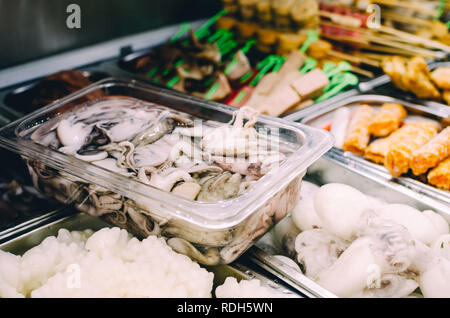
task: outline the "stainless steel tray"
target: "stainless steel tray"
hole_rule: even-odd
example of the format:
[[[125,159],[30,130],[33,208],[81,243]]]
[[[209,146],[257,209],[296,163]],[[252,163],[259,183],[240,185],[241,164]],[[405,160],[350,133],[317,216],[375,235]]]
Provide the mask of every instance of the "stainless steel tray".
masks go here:
[[[12,229],[9,238],[0,241],[0,249],[17,255],[22,255],[28,250],[40,244],[47,237],[57,235],[58,231],[63,228],[73,231],[80,231],[90,229],[95,231],[112,226],[98,218],[94,217],[68,209],[68,211],[62,211],[44,216],[40,219],[30,224],[28,229],[24,234],[23,229]],[[242,279],[248,280],[253,279],[259,279],[263,285],[273,290],[286,295],[286,297],[302,297],[283,285],[278,283],[264,274],[249,267],[243,262],[238,261],[230,265],[223,265],[206,267],[209,271],[214,273],[214,288],[223,283],[227,277],[235,277],[238,281]]]
[[[326,156],[336,159],[346,165],[351,166],[359,166],[360,171],[365,171],[369,174],[374,174],[383,179],[390,184],[396,184],[402,186],[407,194],[415,198],[419,198],[430,206],[445,207],[450,211],[450,192],[436,188],[409,177],[401,177],[393,179],[386,169],[361,157],[334,147]],[[450,107],[446,106],[432,108],[391,97],[380,95],[357,95],[320,108],[313,113],[306,116],[300,121],[305,124],[311,125],[322,116],[326,115],[340,107],[361,103],[372,105],[380,105],[387,102],[395,102],[404,105],[408,112],[434,119],[441,120],[446,118],[450,118]]]
[[[329,152],[309,168],[304,180],[320,185],[331,183],[344,183],[358,189],[365,194],[381,198],[388,203],[400,203],[407,204],[420,210],[431,209],[443,216],[450,224],[450,208],[442,205],[429,205],[419,196],[414,197],[403,187],[379,177],[366,170],[358,165],[350,165],[338,157],[330,156]],[[292,268],[285,262],[275,257],[264,249],[260,240],[255,245],[249,252],[249,258],[254,262],[280,279],[291,286],[309,297],[325,298],[336,297],[333,293],[325,289],[298,271]],[[283,251],[277,251],[277,254],[282,255]]]
[[[43,78],[39,78],[34,80],[21,83],[15,85],[2,90],[0,90],[0,126],[4,125],[29,113],[22,110],[19,110],[15,108],[20,104],[33,102],[30,95]],[[98,67],[86,67],[78,69],[78,70],[82,71],[84,75],[90,79],[93,83],[110,76],[110,74],[103,69]]]

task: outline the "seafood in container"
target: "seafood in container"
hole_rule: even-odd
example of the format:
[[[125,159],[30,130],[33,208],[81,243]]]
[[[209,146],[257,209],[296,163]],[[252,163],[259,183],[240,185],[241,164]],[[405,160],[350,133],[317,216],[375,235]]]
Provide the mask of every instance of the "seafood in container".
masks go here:
[[[14,237],[0,244],[0,256],[3,268],[0,278],[0,297],[79,297],[165,297],[211,297],[213,292],[218,297],[300,297],[296,293],[243,263],[236,262],[232,265],[222,265],[203,268],[183,255],[171,251],[162,239],[154,237],[141,242],[132,237],[123,230],[112,228],[105,222],[97,218],[73,210],[71,215],[60,214],[57,218],[46,217],[38,221],[26,233],[16,233]],[[27,271],[19,278],[14,274],[18,271]],[[109,275],[109,270],[116,273],[103,280],[102,276]],[[116,262],[122,257],[126,257],[126,263]],[[107,245],[102,244],[102,238],[111,243]],[[77,269],[82,274],[76,277]],[[32,261],[34,266],[28,266]],[[115,285],[111,289],[110,283]]]
[[[89,214],[100,217],[141,237],[153,235],[163,236],[175,251],[188,255],[202,264],[213,265],[232,262],[292,209],[298,197],[302,177],[307,167],[331,147],[332,137],[325,131],[277,119],[256,115],[251,109],[243,108],[236,113],[234,109],[210,102],[202,102],[183,96],[170,94],[166,91],[133,81],[106,79],[44,108],[5,127],[0,138],[3,147],[19,153],[26,161],[35,186],[44,193]],[[101,89],[105,97],[96,101],[85,103],[84,95]]]
[[[23,224],[47,214],[55,211],[61,209],[62,205],[55,200],[49,200],[34,188],[27,171],[27,167],[18,155],[2,149],[0,153],[3,165],[0,169],[0,238],[4,236],[13,229],[19,227]]]
[[[385,178],[409,188],[420,194],[424,194],[447,205],[450,200],[449,188],[450,177],[447,166],[450,152],[448,120],[450,116],[450,110],[445,107],[437,109],[415,104],[391,97],[379,95],[360,95],[336,102],[306,116],[301,120],[305,124],[330,130],[335,137],[336,141],[332,153],[342,153],[350,161],[358,161]]]
[[[381,178],[366,171],[359,165],[347,166],[342,160],[325,155],[308,169],[300,195],[300,201],[293,211],[258,242],[252,250],[251,257],[255,262],[295,288],[314,297],[450,297],[449,284],[450,280],[449,233],[450,211],[444,206],[436,208],[429,206],[419,199],[407,195],[402,188],[397,188]]]

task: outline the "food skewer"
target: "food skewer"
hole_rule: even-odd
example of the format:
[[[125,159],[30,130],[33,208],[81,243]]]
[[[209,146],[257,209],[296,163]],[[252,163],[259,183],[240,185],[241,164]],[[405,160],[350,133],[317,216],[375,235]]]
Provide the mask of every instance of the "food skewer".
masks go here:
[[[374,0],[371,2],[378,4],[394,7],[401,7],[415,11],[419,12],[419,13],[428,15],[434,18],[436,18],[437,17],[437,13],[431,10],[430,10],[428,6],[424,5],[417,4],[409,1],[385,0]]]

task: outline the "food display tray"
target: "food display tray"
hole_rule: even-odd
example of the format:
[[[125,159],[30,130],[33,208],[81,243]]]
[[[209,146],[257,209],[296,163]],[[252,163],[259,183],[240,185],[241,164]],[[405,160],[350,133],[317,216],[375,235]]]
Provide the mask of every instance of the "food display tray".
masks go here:
[[[428,204],[423,198],[418,196],[414,197],[402,187],[368,171],[364,167],[357,164],[350,164],[341,157],[332,156],[329,152],[311,166],[308,170],[304,180],[315,184],[319,186],[330,183],[343,183],[352,186],[365,194],[380,198],[389,203],[395,203],[406,204],[419,210],[432,210],[441,215],[450,223],[450,208],[444,205]],[[286,283],[309,297],[318,298],[332,298],[337,296],[322,287],[299,271],[294,269],[287,263],[271,254],[259,241],[248,253],[251,260]],[[282,250],[278,254],[283,254]]]
[[[334,147],[327,156],[332,156],[340,159],[344,165],[352,166],[357,165],[363,169],[379,176],[384,180],[392,184],[396,184],[404,188],[407,193],[413,197],[419,198],[428,204],[440,206],[440,205],[447,206],[450,210],[450,192],[442,190],[414,179],[406,176],[402,176],[398,178],[393,178],[383,166],[373,163],[361,157]],[[360,95],[344,99],[332,104],[325,105],[311,114],[304,116],[300,122],[309,125],[319,125],[320,120],[329,117],[332,112],[340,107],[349,106],[355,104],[365,104],[377,106],[386,103],[398,103],[403,105],[409,113],[422,116],[440,121],[444,119],[450,118],[450,107],[446,106],[432,108],[400,99],[382,95]]]
[[[10,237],[6,239],[0,240],[0,250],[18,255],[22,255],[30,249],[40,244],[45,238],[57,235],[60,229],[66,229],[69,231],[83,231],[88,229],[96,231],[111,225],[99,219],[77,211],[69,209],[63,213],[59,212],[58,214],[45,216],[31,224],[28,230],[24,232],[18,229],[12,232]],[[267,287],[277,293],[283,294],[287,297],[304,297],[298,293],[278,282],[268,275],[260,270],[256,270],[247,266],[245,258],[229,265],[208,266],[207,270],[214,273],[214,288],[224,283],[226,277],[235,277],[238,281],[243,280],[257,279],[261,281],[261,285]]]
[[[294,207],[297,201],[302,177],[307,167],[316,160],[331,147],[333,140],[330,134],[322,130],[266,116],[259,116],[255,127],[279,130],[280,148],[290,149],[291,154],[281,165],[264,176],[252,187],[236,198],[212,203],[190,201],[152,187],[35,143],[21,136],[21,132],[49,120],[55,120],[60,114],[60,110],[68,104],[75,105],[78,99],[95,90],[103,90],[106,95],[113,96],[119,95],[132,97],[157,103],[204,120],[212,120],[222,123],[228,123],[236,110],[219,104],[171,94],[164,90],[130,80],[107,79],[58,101],[3,128],[0,139],[3,147],[18,153],[35,167],[42,165],[43,169],[35,173],[47,175],[52,170],[50,178],[38,178],[43,187],[57,199],[68,204],[74,204],[84,211],[92,204],[92,191],[88,190],[89,185],[96,185],[111,192],[111,197],[119,195],[128,202],[123,207],[133,204],[152,225],[157,224],[163,233],[168,233],[180,239],[189,246],[188,251],[203,249],[209,258],[201,260],[208,265],[232,262]]]

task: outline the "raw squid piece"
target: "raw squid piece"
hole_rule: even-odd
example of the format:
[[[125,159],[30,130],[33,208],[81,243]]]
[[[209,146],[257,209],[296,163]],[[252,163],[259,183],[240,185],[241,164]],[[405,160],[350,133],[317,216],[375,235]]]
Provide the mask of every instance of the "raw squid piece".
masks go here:
[[[366,148],[368,144],[370,139],[369,126],[374,112],[372,108],[367,105],[363,105],[356,110],[350,123],[346,138],[343,146],[343,150],[352,152],[358,155],[363,155]]]
[[[423,295],[427,298],[450,298],[450,261],[443,257],[436,257],[431,263],[428,267],[426,271],[420,276],[419,281],[421,291]]]
[[[423,213],[416,209],[406,205],[400,204],[389,204],[379,209],[380,216],[384,219],[390,220],[407,228],[412,237],[420,241],[425,244],[429,245],[436,240],[439,235],[448,233],[448,226],[447,229],[434,225],[441,219],[445,222],[443,218],[434,212],[430,213],[432,211],[427,211],[427,213]],[[436,220],[436,218],[440,219]]]
[[[412,153],[425,144],[437,133],[437,129],[435,125],[428,123],[414,123],[407,126],[413,126],[407,138],[403,139],[390,147],[388,152],[384,161],[384,166],[395,179],[409,170],[411,166]]]
[[[447,127],[437,135],[433,137],[430,141],[418,149],[413,153],[413,157],[411,163],[411,169],[415,175],[419,175],[425,173],[427,170],[436,166],[442,161],[450,156],[450,127]]]
[[[371,135],[378,137],[383,137],[387,136],[391,133],[399,128],[401,122],[407,115],[407,113],[403,106],[397,103],[385,103],[374,117],[369,126],[369,131]]]
[[[356,189],[344,184],[332,183],[322,186],[317,192],[314,199],[314,204],[315,210],[321,221],[324,229],[332,233],[345,240],[350,240],[356,237],[359,230],[361,217],[364,212],[371,210],[370,200],[365,195]]]
[[[318,216],[315,210],[314,205],[314,197],[319,188],[317,185],[310,183],[306,181],[302,181],[302,186],[300,192],[300,200],[292,212],[292,219],[294,223],[300,230],[304,231],[316,228],[322,228],[322,222]]]

